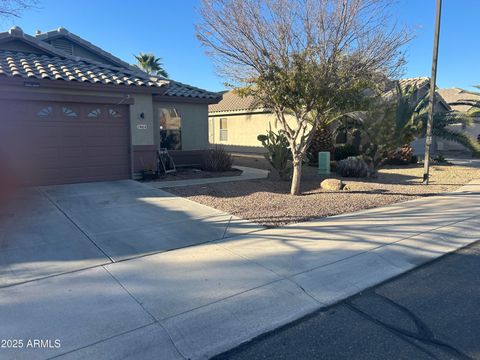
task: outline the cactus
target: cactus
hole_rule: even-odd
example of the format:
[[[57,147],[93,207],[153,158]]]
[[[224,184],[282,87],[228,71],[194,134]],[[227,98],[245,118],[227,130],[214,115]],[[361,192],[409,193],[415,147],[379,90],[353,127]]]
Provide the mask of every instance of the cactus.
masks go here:
[[[291,166],[290,162],[291,158],[291,153],[289,149],[289,145],[288,140],[282,130],[276,133],[270,128],[265,135],[258,135],[257,139],[259,140],[267,151],[265,158],[278,173],[279,177],[283,180],[287,180],[290,178],[291,170]]]

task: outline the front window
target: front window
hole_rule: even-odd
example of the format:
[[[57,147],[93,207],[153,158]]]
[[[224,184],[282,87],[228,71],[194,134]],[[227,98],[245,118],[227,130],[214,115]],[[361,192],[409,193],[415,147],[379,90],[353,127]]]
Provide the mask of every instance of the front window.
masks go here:
[[[181,137],[181,117],[177,109],[173,108],[159,108],[160,137],[160,147],[165,148],[169,150],[182,150]]]
[[[220,118],[220,141],[228,141],[228,134],[227,119],[225,118]]]

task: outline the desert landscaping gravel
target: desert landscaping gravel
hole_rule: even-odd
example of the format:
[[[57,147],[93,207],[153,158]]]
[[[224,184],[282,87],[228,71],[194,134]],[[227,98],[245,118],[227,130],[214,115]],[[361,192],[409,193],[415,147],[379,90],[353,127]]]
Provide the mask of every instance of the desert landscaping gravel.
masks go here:
[[[448,165],[436,165],[431,168],[430,186],[426,186],[421,183],[423,167],[418,165],[382,169],[377,178],[367,179],[342,178],[350,190],[334,191],[325,191],[320,188],[320,182],[326,178],[315,175],[316,169],[310,168],[305,168],[302,183],[302,196],[289,196],[289,182],[262,180],[243,181],[230,183],[219,183],[186,187],[170,188],[170,192],[249,220],[271,227],[366,209],[409,200],[424,196],[429,196],[452,191],[474,179],[480,178],[480,168],[476,168]]]

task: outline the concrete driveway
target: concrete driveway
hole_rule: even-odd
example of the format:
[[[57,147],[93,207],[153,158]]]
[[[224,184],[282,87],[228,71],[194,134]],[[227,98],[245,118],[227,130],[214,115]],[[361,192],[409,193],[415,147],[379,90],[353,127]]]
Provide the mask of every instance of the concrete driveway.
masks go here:
[[[50,359],[57,356],[63,359],[206,359],[322,308],[326,307],[459,248],[479,240],[480,179],[452,193],[395,204],[390,206],[257,232],[171,251],[149,255],[8,287],[0,288],[0,339],[41,339],[61,342],[58,347],[31,348],[0,348],[0,359]],[[116,237],[121,245],[108,247],[100,241],[103,223],[94,214],[119,227],[118,234],[128,234],[121,220],[110,218],[112,210],[103,209],[107,204],[99,200],[110,190],[110,194],[118,194],[116,209],[131,206],[132,210],[122,217],[123,221],[137,223],[127,217],[145,204],[148,195],[122,197],[130,183],[121,182],[113,184],[71,187],[67,195],[62,187],[41,190],[60,213],[64,212],[85,230],[80,230],[99,251],[118,251],[122,255],[127,247],[123,242],[129,241],[131,254],[143,254],[145,250],[161,247],[147,236],[140,242],[125,235]],[[216,215],[196,218],[193,206],[187,213],[180,211],[188,219],[175,223],[180,227],[195,224],[213,229],[212,234],[219,237],[221,221],[210,222]],[[170,196],[150,189],[161,214]],[[254,225],[235,221],[231,233],[255,229]],[[141,193],[146,189],[139,184],[134,184],[132,191]],[[93,199],[96,206],[83,207]],[[129,204],[134,199],[140,201],[141,205]],[[99,261],[109,261],[106,255]],[[172,219],[165,226],[173,226]]]
[[[0,287],[132,258],[215,240],[260,229],[258,225],[233,217],[228,214],[144,185],[133,180],[77,184],[25,189],[14,197],[11,203],[0,210]]]

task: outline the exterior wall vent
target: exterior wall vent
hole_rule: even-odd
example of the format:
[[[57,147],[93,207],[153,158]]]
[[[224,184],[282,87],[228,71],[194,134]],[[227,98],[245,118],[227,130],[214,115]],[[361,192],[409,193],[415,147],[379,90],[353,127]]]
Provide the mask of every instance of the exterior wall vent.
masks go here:
[[[50,43],[52,46],[67,53],[68,54],[73,55],[73,45],[70,41],[62,39],[55,39],[50,42]]]

